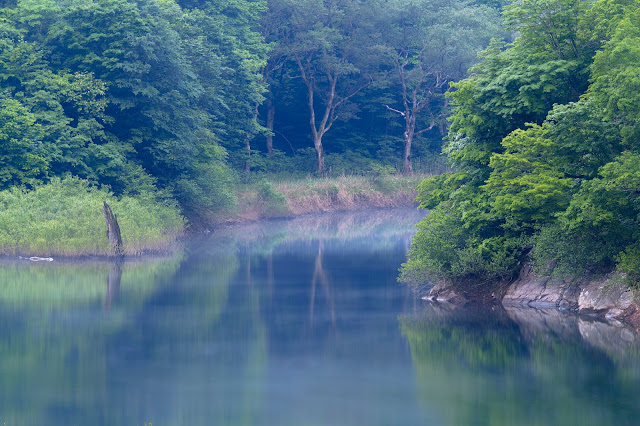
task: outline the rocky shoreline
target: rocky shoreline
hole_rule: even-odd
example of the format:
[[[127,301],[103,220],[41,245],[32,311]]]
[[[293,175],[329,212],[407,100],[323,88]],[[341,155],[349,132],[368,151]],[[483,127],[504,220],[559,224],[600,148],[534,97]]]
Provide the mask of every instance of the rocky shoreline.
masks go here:
[[[556,309],[562,311],[571,311],[583,315],[592,316],[614,321],[624,321],[640,329],[640,307],[632,289],[626,287],[621,276],[615,273],[581,278],[572,277],[560,278],[538,275],[533,272],[530,265],[524,264],[516,280],[502,285],[487,294],[460,290],[450,283],[441,282],[435,285],[422,299],[462,304],[480,300],[498,302],[506,308],[511,307],[546,309]]]

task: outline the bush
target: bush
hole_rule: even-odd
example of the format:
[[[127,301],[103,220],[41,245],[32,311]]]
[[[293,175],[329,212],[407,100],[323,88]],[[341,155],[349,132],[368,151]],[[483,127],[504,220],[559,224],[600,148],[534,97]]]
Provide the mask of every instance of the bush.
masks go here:
[[[469,278],[476,278],[485,280],[504,279],[512,276],[517,269],[518,264],[523,258],[528,246],[527,237],[515,233],[504,227],[502,222],[491,215],[484,199],[476,196],[472,201],[441,203],[417,225],[418,231],[414,237],[407,261],[402,267],[400,280],[405,282],[416,283],[444,278],[453,282]]]
[[[214,214],[233,208],[236,203],[235,195],[232,190],[233,184],[230,170],[216,161],[209,164],[196,166],[192,175],[184,175],[175,179],[172,185],[173,196],[178,202],[184,215],[188,217],[190,223],[196,225],[206,224]]]
[[[616,257],[618,270],[626,274],[626,280],[628,285],[635,287],[640,287],[640,247],[636,242],[621,253]]]
[[[257,192],[258,198],[262,205],[263,212],[266,217],[271,217],[280,216],[288,214],[290,210],[288,206],[286,197],[281,193],[276,190],[271,182],[262,179],[257,186]]]

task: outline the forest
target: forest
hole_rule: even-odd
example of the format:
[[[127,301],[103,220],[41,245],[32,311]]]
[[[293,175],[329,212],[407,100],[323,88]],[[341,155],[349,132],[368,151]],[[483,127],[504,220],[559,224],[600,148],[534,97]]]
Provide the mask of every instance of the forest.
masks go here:
[[[250,0],[216,1],[121,0],[4,0],[0,12],[0,189],[15,187],[31,188],[55,178],[75,177],[111,190],[116,196],[152,193],[164,200],[175,200],[190,221],[205,220],[210,214],[233,203],[233,185],[253,175],[321,176],[382,171],[412,173],[414,165],[420,169],[437,162],[447,123],[449,82],[461,79],[478,54],[500,30],[497,8],[455,0],[329,1]]]
[[[600,0],[596,1],[551,0],[547,1],[524,1],[505,7],[502,15],[505,26],[517,35],[512,42],[493,40],[467,78],[453,84],[451,124],[444,149],[454,171],[423,181],[419,186],[421,206],[432,211],[421,223],[403,272],[404,280],[422,280],[440,277],[463,286],[474,280],[497,283],[515,277],[522,262],[531,261],[538,272],[568,275],[598,274],[617,269],[629,285],[636,285],[640,280],[640,6],[637,0]]]

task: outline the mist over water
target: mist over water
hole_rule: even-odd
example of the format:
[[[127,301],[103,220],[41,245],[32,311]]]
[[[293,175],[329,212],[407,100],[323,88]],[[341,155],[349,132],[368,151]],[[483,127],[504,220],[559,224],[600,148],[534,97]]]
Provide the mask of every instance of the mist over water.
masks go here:
[[[618,326],[551,312],[506,310],[496,307],[455,308],[428,304],[397,282],[398,269],[406,256],[414,226],[422,215],[412,210],[380,210],[363,213],[323,215],[229,226],[199,239],[174,256],[115,265],[106,263],[32,263],[6,260],[0,264],[0,421],[10,425],[144,425],[320,425],[629,424],[640,414],[638,347],[634,331]]]

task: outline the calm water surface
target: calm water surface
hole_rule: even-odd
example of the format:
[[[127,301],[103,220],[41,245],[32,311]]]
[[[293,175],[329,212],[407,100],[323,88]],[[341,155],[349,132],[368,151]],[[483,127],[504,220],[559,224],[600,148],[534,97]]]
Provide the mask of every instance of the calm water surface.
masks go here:
[[[198,241],[176,256],[115,265],[106,263],[29,263],[7,260],[0,263],[0,425],[420,425],[637,424],[640,414],[640,353],[637,334],[622,326],[579,318],[554,311],[513,310],[494,307],[455,308],[418,301],[407,288],[396,283],[397,271],[404,259],[418,215],[414,211],[402,210],[317,216],[228,227]]]

